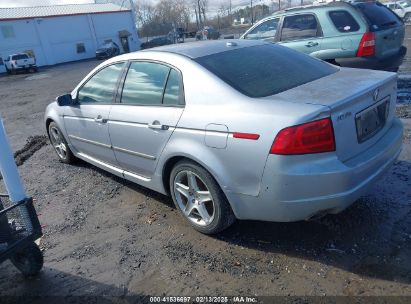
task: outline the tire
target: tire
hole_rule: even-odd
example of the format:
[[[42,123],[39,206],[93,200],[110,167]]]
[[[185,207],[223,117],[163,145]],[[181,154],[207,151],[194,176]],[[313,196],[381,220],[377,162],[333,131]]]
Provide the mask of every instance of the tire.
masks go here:
[[[16,70],[12,68],[11,70],[11,74],[14,75],[18,74],[17,73],[17,71]]]
[[[6,66],[6,70],[7,74],[9,74],[10,76],[11,72]]]
[[[39,273],[43,266],[44,258],[43,260],[43,255],[39,247],[35,243],[31,243],[31,244],[23,249],[19,252],[15,253],[10,259],[13,265],[26,277],[35,276]]]
[[[70,164],[74,163],[76,159],[74,155],[70,149],[61,131],[55,122],[54,121],[49,124],[48,129],[48,133],[50,141],[58,156],[61,162],[65,163]]]
[[[170,176],[170,192],[175,205],[185,219],[198,231],[205,234],[215,234],[220,232],[227,228],[235,222],[236,218],[223,192],[215,180],[208,171],[191,161],[185,160],[177,163],[172,170]]]

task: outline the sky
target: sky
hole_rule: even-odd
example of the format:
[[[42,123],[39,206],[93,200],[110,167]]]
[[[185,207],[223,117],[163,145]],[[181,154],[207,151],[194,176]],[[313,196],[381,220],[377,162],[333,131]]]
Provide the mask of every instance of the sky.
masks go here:
[[[90,3],[94,3],[94,0],[0,0],[0,8],[14,7],[37,6],[51,5],[62,4],[75,4]],[[209,0],[210,9],[217,9],[222,4],[228,5],[229,0]],[[249,4],[251,0],[231,0],[233,8],[240,6],[244,6]],[[268,4],[272,3],[272,0],[254,0],[253,2],[256,4],[263,3]],[[159,0],[143,0],[146,2],[150,2],[155,3]],[[98,2],[111,2],[108,0],[95,0]],[[125,0],[126,3],[130,0]]]

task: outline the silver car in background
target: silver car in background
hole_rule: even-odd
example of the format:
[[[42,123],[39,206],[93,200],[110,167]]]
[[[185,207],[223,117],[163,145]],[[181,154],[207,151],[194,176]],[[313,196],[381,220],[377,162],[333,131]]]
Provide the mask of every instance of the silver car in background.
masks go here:
[[[339,68],[284,47],[259,41],[227,40],[168,46],[118,56],[101,64],[82,80],[71,94],[61,96],[46,109],[45,122],[50,139],[61,161],[70,163],[79,158],[114,174],[161,193],[171,195],[176,206],[187,221],[200,232],[211,234],[225,229],[237,219],[245,219],[282,222],[304,220],[324,214],[340,212],[366,193],[367,189],[388,169],[400,153],[402,141],[402,126],[395,113],[397,78],[395,73],[367,70]]]

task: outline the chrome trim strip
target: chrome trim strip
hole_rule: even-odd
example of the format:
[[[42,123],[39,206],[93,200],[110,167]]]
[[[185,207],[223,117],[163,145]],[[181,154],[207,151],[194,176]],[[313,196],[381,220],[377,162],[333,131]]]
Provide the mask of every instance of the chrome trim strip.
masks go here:
[[[86,154],[82,153],[78,153],[77,156],[101,168],[103,167],[104,168],[115,174],[122,176],[123,176],[124,170],[114,166],[101,161],[90,156]]]
[[[87,143],[102,147],[111,149],[113,147],[110,145],[105,144],[90,140],[79,137],[73,135],[69,135],[70,138]]]
[[[133,173],[132,173],[128,171],[124,171],[123,173],[125,178],[132,179],[140,181],[148,182],[152,179],[150,178]]]
[[[129,154],[131,155],[140,157],[152,160],[155,160],[156,158],[155,156],[149,155],[142,153],[129,150],[118,147],[112,146],[113,150]]]

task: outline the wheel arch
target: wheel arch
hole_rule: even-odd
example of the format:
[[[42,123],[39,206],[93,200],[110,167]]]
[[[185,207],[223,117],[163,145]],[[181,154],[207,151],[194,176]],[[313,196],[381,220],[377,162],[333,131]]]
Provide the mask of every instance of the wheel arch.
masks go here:
[[[186,160],[192,162],[201,167],[209,173],[214,179],[221,190],[222,194],[225,198],[229,205],[233,213],[236,214],[235,210],[236,210],[235,206],[230,202],[226,193],[226,187],[224,187],[221,181],[211,169],[200,160],[199,160],[194,157],[186,155],[174,155],[166,160],[162,169],[162,181],[164,189],[167,195],[171,195],[170,186],[170,179],[171,173],[175,165],[182,160]]]

